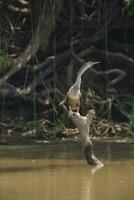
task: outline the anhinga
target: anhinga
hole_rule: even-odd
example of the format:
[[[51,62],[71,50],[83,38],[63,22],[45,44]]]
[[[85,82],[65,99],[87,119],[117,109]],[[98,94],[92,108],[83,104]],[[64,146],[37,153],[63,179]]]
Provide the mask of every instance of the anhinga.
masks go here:
[[[77,112],[79,111],[80,104],[81,90],[80,92],[81,81],[81,77],[86,70],[90,68],[94,65],[100,63],[98,62],[94,62],[91,61],[87,62],[83,65],[82,66],[79,71],[78,71],[76,80],[75,82],[68,91],[65,98],[60,104],[61,105],[65,103],[66,102],[67,102],[68,108],[69,110]]]

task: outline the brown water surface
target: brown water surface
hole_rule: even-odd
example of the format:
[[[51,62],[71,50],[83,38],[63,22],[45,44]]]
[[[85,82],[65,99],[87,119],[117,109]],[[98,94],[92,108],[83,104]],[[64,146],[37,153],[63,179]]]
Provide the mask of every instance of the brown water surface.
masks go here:
[[[104,167],[97,170],[97,168],[87,165],[82,153],[81,146],[77,143],[72,142],[68,143],[61,143],[40,145],[6,146],[0,146],[0,200],[134,200],[134,144],[96,144],[95,148],[95,152],[98,158],[104,163]]]

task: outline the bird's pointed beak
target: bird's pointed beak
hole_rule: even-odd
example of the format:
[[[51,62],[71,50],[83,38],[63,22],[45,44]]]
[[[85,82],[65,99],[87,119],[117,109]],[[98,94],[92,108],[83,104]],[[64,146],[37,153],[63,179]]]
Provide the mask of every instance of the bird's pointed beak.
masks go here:
[[[97,61],[95,62],[92,63],[94,64],[99,64],[101,62]]]

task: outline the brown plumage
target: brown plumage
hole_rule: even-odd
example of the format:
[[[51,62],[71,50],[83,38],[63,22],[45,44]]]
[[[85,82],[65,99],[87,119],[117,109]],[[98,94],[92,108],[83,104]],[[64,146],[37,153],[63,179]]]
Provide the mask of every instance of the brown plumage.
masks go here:
[[[87,62],[83,65],[82,66],[79,71],[78,71],[76,80],[75,82],[68,91],[66,96],[64,100],[60,103],[60,105],[65,104],[63,103],[67,102],[68,108],[70,110],[77,112],[79,111],[80,103],[81,92],[80,91],[81,81],[81,77],[86,70],[90,68],[94,65],[100,63],[98,62],[94,62],[88,61],[90,62]]]

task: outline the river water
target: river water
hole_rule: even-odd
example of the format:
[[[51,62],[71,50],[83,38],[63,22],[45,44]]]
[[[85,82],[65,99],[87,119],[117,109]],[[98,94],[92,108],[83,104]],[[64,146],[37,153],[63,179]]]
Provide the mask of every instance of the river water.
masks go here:
[[[0,146],[0,200],[134,200],[134,144],[114,143],[99,143],[95,145],[94,150],[97,157],[104,163],[104,167],[98,169],[95,167],[87,165],[82,153],[82,149],[80,144],[75,142],[64,142],[66,143],[61,143],[38,145],[26,145]]]

